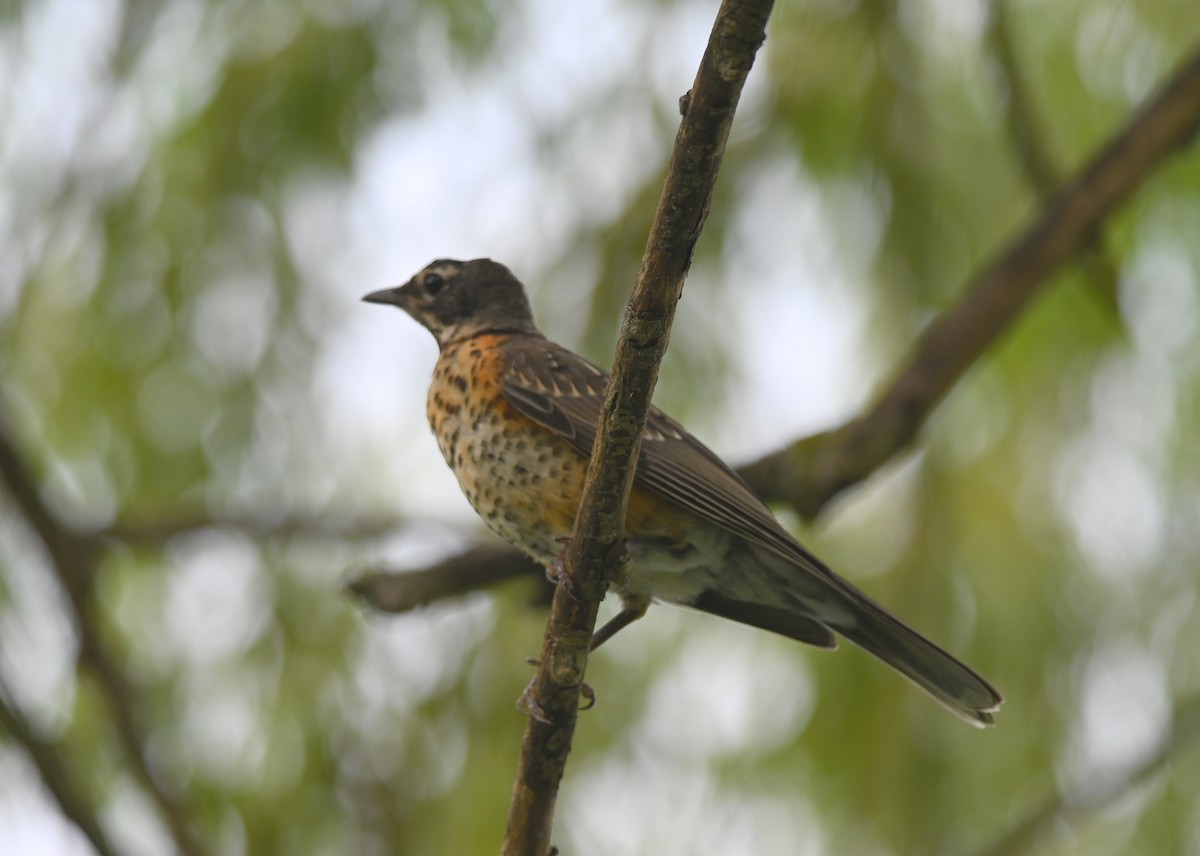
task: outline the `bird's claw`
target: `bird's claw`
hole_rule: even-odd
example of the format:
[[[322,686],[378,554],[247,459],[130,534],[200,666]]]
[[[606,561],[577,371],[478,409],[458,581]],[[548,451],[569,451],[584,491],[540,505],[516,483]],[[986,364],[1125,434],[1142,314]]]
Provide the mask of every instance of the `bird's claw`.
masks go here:
[[[539,722],[549,725],[554,723],[546,715],[544,710],[533,694],[536,675],[516,702],[518,710]],[[586,682],[579,685],[580,694],[584,701],[578,709],[584,711],[592,709],[596,703],[596,692]],[[535,658],[526,658],[526,663],[538,669],[541,665],[541,661]]]
[[[534,686],[537,680],[536,676],[525,689],[517,701],[517,709],[522,713],[545,725],[552,725],[553,723],[546,715],[544,710],[534,695]],[[537,661],[530,660],[531,664]]]
[[[566,568],[565,555],[571,539],[566,536],[561,536],[554,539],[557,543],[564,545],[558,555],[546,570],[546,577],[548,581],[557,586],[561,586],[569,597],[577,603],[581,602],[575,593],[574,583]]]

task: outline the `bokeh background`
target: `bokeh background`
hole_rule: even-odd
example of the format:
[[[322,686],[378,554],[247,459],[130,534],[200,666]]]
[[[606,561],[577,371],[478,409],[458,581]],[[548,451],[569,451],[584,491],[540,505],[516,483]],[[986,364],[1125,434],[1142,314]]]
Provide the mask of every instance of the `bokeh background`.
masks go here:
[[[424,391],[436,353],[431,338],[398,311],[358,303],[362,293],[401,282],[434,257],[496,257],[528,281],[541,324],[556,339],[607,365],[679,117],[717,2],[494,0],[10,0],[0,5],[0,419],[40,497],[68,537],[50,545],[8,491],[0,494],[0,853],[94,854],[69,815],[91,821],[114,854],[470,854],[497,850],[524,720],[515,708],[544,624],[537,580],[517,581],[398,616],[377,615],[343,591],[364,570],[419,568],[484,537],[424,426]],[[708,617],[660,607],[601,651],[588,670],[599,704],[582,717],[559,806],[557,840],[565,854],[1200,853],[1200,754],[1192,747],[1200,686],[1200,346],[1200,153],[1186,150],[1158,171],[942,405],[913,450],[808,522],[780,507],[782,519],[832,565],[989,676],[1009,698],[995,730],[969,730],[858,650],[827,654]],[[779,3],[741,108],[655,399],[729,460],[742,463],[854,416],[891,375],[915,335],[1038,210],[1041,198],[1088,157],[1200,42],[1200,19],[1191,0],[787,0]],[[64,809],[38,773],[56,766],[75,807]],[[83,544],[87,580],[64,567]]]

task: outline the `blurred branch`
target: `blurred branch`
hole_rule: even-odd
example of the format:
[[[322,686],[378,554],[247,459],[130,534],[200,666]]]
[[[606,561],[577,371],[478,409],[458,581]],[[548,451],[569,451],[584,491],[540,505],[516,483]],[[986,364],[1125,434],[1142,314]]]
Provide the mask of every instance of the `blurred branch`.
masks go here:
[[[1012,136],[1020,167],[1039,199],[1044,202],[1063,184],[1063,176],[1045,142],[1045,126],[1034,97],[1021,70],[1014,41],[1008,1],[994,0],[991,11],[991,22],[986,32],[986,38],[1007,88],[1007,98],[1003,99],[1005,124]],[[1097,232],[1090,240],[1081,260],[1093,285],[1115,318],[1119,314],[1117,265],[1107,252],[1102,233]]]
[[[622,570],[624,517],[643,430],[678,299],[709,209],[711,196],[742,87],[764,38],[772,0],[723,0],[691,91],[681,101],[682,118],[634,290],[626,310],[574,530],[564,553],[566,583],[557,586],[544,639],[539,669],[529,691],[535,713],[527,722],[502,851],[505,856],[545,856],[550,853],[554,806],[573,735],[597,610],[611,578]]]
[[[1004,101],[1006,126],[1012,136],[1022,169],[1030,184],[1041,198],[1049,197],[1061,186],[1063,177],[1046,147],[1043,123],[1018,62],[1008,10],[1008,3],[1003,0],[997,0],[992,4],[990,25],[984,35],[1006,83],[1008,97]]]
[[[789,503],[803,516],[813,518],[836,494],[860,481],[911,444],[930,413],[954,385],[1036,297],[1055,270],[1086,246],[1102,222],[1168,155],[1191,139],[1200,125],[1200,55],[1195,53],[1167,84],[1046,207],[1042,216],[979,276],[958,303],[941,314],[918,339],[897,376],[867,413],[836,429],[801,440],[744,468],[742,472],[765,500]]]
[[[1073,789],[1077,795],[1069,797],[1061,789],[997,840],[980,851],[980,856],[1012,856],[1029,853],[1043,837],[1065,822],[1077,822],[1107,806],[1156,774],[1200,737],[1200,696],[1194,696],[1177,706],[1170,729],[1155,748],[1142,759],[1118,775],[1095,777]]]
[[[405,612],[441,599],[460,595],[512,577],[542,575],[545,569],[519,551],[498,542],[494,544],[479,545],[451,558],[425,568],[400,574],[377,572],[367,574],[347,586],[350,591],[362,598],[375,609],[387,612]]]
[[[189,830],[182,808],[152,773],[148,758],[147,742],[134,713],[133,695],[125,675],[113,661],[103,642],[93,614],[93,582],[103,551],[100,537],[81,535],[60,522],[43,501],[35,481],[25,466],[5,423],[0,419],[0,478],[20,510],[41,540],[49,556],[51,565],[66,592],[80,641],[80,663],[87,666],[98,682],[113,718],[119,740],[138,777],[155,802],[179,851],[186,856],[198,856],[203,852]]]
[[[41,737],[19,711],[8,688],[0,681],[0,728],[9,733],[14,740],[23,747],[38,771],[43,782],[64,815],[83,833],[99,856],[116,856],[116,852],[99,823],[94,808],[78,790],[57,745]]]
[[[815,517],[836,494],[864,479],[911,444],[930,413],[967,370],[1016,319],[1060,265],[1084,248],[1105,218],[1175,149],[1187,143],[1200,125],[1200,56],[1197,52],[1180,69],[1168,83],[1046,207],[1044,213],[999,258],[978,274],[958,304],[944,311],[916,343],[898,374],[866,413],[836,429],[805,438],[738,470],[762,499],[790,505],[807,518]],[[495,572],[481,566],[476,577],[482,587],[507,576],[518,552],[502,561],[493,558]],[[373,595],[384,587],[380,573],[373,583],[358,592],[380,610],[390,608]],[[450,565],[468,559],[467,554],[447,561]],[[445,595],[459,594],[461,590],[450,586]],[[469,576],[459,569],[460,581]]]

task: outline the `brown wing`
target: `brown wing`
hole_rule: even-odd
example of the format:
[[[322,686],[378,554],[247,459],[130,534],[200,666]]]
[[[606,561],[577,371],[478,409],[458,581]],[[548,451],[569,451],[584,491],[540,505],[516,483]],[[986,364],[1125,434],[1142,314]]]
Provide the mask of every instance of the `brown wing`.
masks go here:
[[[741,477],[674,420],[654,406],[648,416],[635,478],[637,484],[753,543],[769,549],[840,588],[846,584],[786,533]],[[525,414],[565,437],[586,457],[591,453],[609,374],[589,362],[548,340],[522,340],[510,351],[503,389],[507,399]]]

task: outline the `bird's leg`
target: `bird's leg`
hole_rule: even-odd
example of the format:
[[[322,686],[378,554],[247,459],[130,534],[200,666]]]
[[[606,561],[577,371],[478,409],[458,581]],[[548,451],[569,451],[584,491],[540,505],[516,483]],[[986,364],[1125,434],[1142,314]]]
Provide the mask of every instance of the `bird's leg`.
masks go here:
[[[618,632],[644,616],[650,604],[650,598],[645,595],[622,594],[622,610],[594,633],[591,639],[589,650],[594,651]]]
[[[594,651],[619,631],[642,617],[649,607],[651,597],[622,592],[622,610],[592,635],[589,645],[589,652]],[[564,546],[559,554],[547,568],[546,577],[553,584],[563,586],[567,594],[578,602],[573,589],[573,584],[565,565],[565,554],[570,541],[569,536],[555,539]],[[540,722],[550,723],[533,693],[536,676],[518,699],[518,709]],[[587,710],[595,706],[596,698],[595,691],[585,683],[580,686],[580,692],[585,701],[580,710]],[[629,581],[628,570],[629,562],[626,554],[621,562],[622,568],[618,578],[618,585],[628,587]],[[540,661],[529,657],[526,662],[536,667],[541,666]]]

